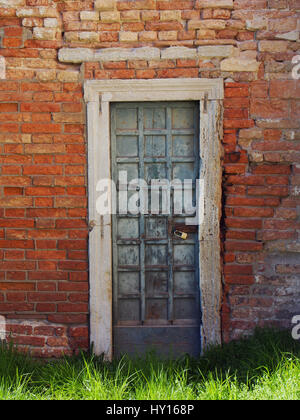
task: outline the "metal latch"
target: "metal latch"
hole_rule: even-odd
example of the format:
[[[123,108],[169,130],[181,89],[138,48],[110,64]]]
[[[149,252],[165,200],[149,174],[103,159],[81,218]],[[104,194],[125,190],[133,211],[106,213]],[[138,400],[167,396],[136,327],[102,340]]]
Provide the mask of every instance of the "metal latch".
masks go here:
[[[89,231],[90,232],[93,230],[96,225],[96,222],[93,220],[91,220],[88,225]]]
[[[100,217],[100,221],[99,225],[97,223],[95,220],[91,220],[88,225],[89,231],[90,232],[92,232],[95,227],[100,225],[100,230],[101,238],[105,237],[104,236],[104,219],[102,214]]]

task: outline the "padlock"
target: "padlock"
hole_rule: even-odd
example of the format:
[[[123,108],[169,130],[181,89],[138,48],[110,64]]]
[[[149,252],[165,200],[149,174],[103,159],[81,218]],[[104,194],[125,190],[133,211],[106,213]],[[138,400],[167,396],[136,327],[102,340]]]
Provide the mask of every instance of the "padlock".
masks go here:
[[[175,230],[174,233],[174,235],[184,240],[186,240],[188,236],[188,234],[184,232],[178,231],[180,230]]]

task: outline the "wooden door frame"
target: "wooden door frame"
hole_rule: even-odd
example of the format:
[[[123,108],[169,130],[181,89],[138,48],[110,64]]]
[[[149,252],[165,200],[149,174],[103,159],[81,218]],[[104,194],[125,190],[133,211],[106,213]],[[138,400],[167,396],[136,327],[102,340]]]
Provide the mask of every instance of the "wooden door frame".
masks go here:
[[[110,130],[110,102],[122,102],[199,101],[200,119],[199,141],[200,145],[200,179],[202,179],[205,193],[204,204],[204,221],[199,227],[199,267],[200,297],[202,317],[201,324],[201,346],[203,351],[208,345],[221,343],[221,326],[220,313],[222,293],[221,259],[220,254],[221,183],[222,177],[221,161],[222,115],[224,93],[223,88],[223,79],[157,79],[153,80],[89,80],[84,83],[85,100],[87,105],[88,172],[88,197],[89,209],[88,214],[90,230],[89,241],[90,320],[90,343],[96,355],[103,354],[108,361],[112,359],[112,234],[110,215],[100,216],[96,209],[96,202],[99,195],[96,189],[98,181],[102,179],[111,179]]]

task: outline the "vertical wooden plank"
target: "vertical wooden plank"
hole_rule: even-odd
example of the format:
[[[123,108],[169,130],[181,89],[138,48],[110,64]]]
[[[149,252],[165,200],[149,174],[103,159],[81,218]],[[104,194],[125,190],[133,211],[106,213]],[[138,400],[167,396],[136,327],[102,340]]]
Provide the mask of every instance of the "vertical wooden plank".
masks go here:
[[[202,350],[212,343],[216,344],[221,342],[221,332],[220,315],[222,293],[221,272],[221,261],[219,229],[221,214],[221,183],[222,179],[221,164],[222,112],[222,107],[218,100],[207,102],[207,113],[203,113],[203,100],[201,103],[200,149],[201,167],[200,176],[204,183],[204,192],[205,196],[204,207],[204,222],[199,227],[199,231],[200,251],[199,255],[201,271],[200,281],[202,316],[202,334],[203,340]]]
[[[173,242],[172,233],[168,235],[168,291],[168,320],[172,323],[174,319],[174,289],[173,266]],[[172,110],[170,106],[166,106],[166,126],[167,130],[166,143],[167,141],[166,154],[167,178],[170,182],[173,176],[172,172]],[[173,216],[173,204],[170,196],[170,213],[168,216],[168,224],[172,224]]]
[[[117,216],[115,213],[112,217],[112,247],[113,269],[113,277],[112,281],[113,295],[113,322],[119,319],[118,312],[118,289],[119,291],[118,282],[118,265],[117,258],[118,260],[117,233]],[[114,103],[110,107],[110,129],[111,147],[111,155],[110,159],[115,162],[117,152],[116,137],[116,107]],[[117,186],[118,178],[118,169],[117,164],[112,164],[111,167],[112,179]],[[120,185],[117,189],[117,193],[120,187]]]
[[[138,112],[138,119],[139,141],[139,179],[145,179],[144,158],[144,112],[143,105],[139,103]],[[143,325],[145,318],[146,307],[145,286],[145,244],[144,240],[140,240],[140,272],[141,292],[141,321]],[[145,215],[141,213],[139,217],[140,229],[140,238],[145,234]],[[145,195],[145,191],[141,193]]]
[[[200,138],[200,125],[201,117],[200,104],[198,101],[194,110],[194,151],[195,163],[194,178],[196,181],[194,195],[195,193],[195,199],[198,206],[198,212],[199,210],[199,202],[196,200],[199,200],[197,188],[197,182],[201,177],[200,171],[201,165],[200,151],[201,145],[199,140]],[[195,246],[195,262],[196,264],[195,269],[196,276],[195,274],[197,284],[196,287],[196,307],[198,308],[199,312],[200,325],[201,325],[202,321],[201,292],[200,283],[200,275],[201,277],[200,268],[200,250],[199,231],[199,227],[198,229]],[[199,336],[200,348],[202,345],[202,340],[201,327],[200,327]]]
[[[109,139],[105,139],[101,144],[99,135],[100,127],[109,138],[109,102],[103,102],[101,107],[102,111],[99,115],[99,99],[96,100],[88,102],[88,130],[89,142],[88,146],[89,172],[89,219],[95,226],[89,236],[89,259],[90,277],[98,280],[90,282],[90,340],[93,346],[93,349],[96,354],[104,354],[106,359],[110,360],[112,357],[112,272],[111,233],[111,215],[105,215],[102,219],[96,210],[97,190],[97,183],[102,179],[110,179],[110,146]],[[102,305],[98,303],[102,301]]]

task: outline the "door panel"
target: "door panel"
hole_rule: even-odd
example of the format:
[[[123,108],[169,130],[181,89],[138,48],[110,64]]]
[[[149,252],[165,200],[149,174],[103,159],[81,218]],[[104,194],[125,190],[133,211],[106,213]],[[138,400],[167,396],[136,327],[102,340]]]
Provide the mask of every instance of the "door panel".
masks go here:
[[[187,352],[196,357],[200,351],[200,311],[198,262],[199,256],[198,229],[192,226],[185,226],[185,218],[192,215],[184,213],[175,214],[174,204],[180,195],[175,199],[173,189],[168,200],[162,188],[155,193],[146,192],[149,207],[148,212],[131,214],[117,214],[113,216],[112,230],[113,234],[113,350],[115,358],[124,353],[133,355],[155,350],[159,355],[175,357]],[[120,171],[127,171],[127,182],[139,178],[145,180],[149,187],[152,180],[192,179],[191,193],[195,199],[195,182],[199,173],[199,129],[198,125],[199,115],[198,103],[192,102],[169,102],[167,103],[119,103],[111,105],[111,138],[112,176],[118,190],[122,187],[118,182]],[[128,194],[128,199],[135,200],[142,187],[135,182]],[[174,230],[179,228],[188,233],[187,240],[174,236]],[[150,207],[159,196],[159,203]],[[141,206],[141,201],[136,203],[137,207]]]

